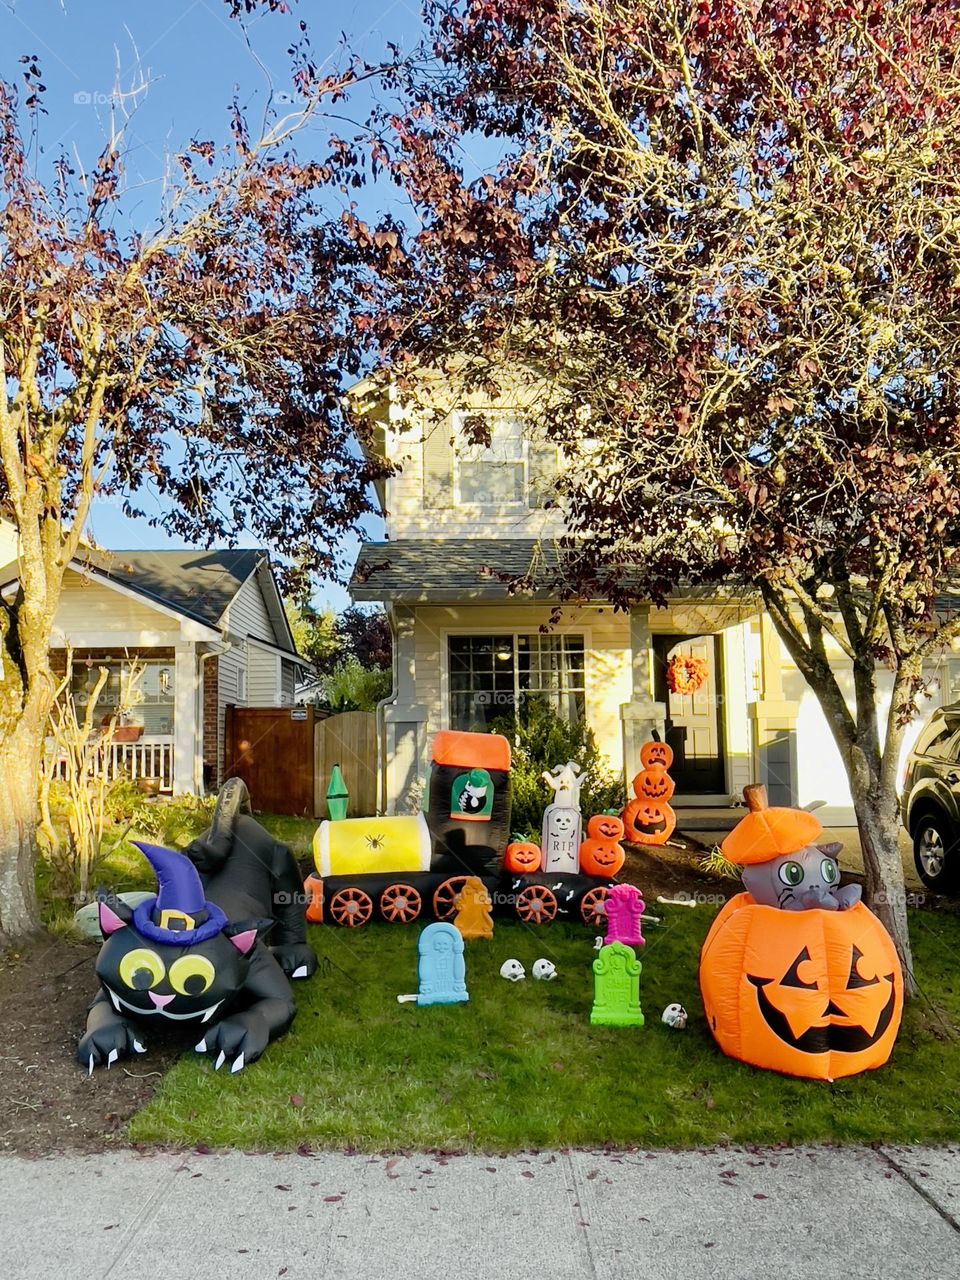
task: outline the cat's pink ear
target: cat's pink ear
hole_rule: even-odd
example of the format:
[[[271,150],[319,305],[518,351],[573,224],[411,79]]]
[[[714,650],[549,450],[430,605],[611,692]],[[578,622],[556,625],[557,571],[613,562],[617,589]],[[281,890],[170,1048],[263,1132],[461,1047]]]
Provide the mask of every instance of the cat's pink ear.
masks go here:
[[[251,951],[257,940],[257,928],[252,928],[236,934],[228,936],[230,941],[241,954],[246,955]]]
[[[127,922],[104,901],[100,901],[98,905],[99,915],[99,923],[102,934],[106,937],[125,927]]]

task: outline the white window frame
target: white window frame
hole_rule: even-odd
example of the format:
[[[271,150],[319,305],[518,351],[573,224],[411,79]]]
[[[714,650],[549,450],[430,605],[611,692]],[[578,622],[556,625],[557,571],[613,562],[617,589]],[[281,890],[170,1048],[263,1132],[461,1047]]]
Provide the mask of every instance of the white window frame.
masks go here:
[[[457,410],[452,415],[455,424],[453,456],[453,496],[455,506],[459,509],[478,512],[516,512],[527,509],[529,500],[530,471],[529,456],[529,445],[525,420],[522,414],[514,410],[499,409]],[[467,447],[474,447],[465,442],[465,423],[468,418],[481,417],[490,425],[492,434],[496,420],[512,420],[520,425],[520,456],[516,461],[522,468],[521,497],[508,501],[481,503],[463,499],[461,489],[461,477],[460,470],[462,461],[471,462],[477,460],[461,457],[461,441]]]

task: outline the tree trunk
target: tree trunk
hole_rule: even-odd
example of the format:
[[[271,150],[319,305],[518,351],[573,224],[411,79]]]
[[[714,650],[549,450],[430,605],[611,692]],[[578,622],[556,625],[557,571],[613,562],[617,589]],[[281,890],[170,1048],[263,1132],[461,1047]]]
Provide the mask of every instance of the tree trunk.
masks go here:
[[[907,916],[903,866],[899,846],[900,827],[897,797],[891,788],[882,788],[879,779],[871,774],[860,752],[854,747],[854,759],[848,773],[858,826],[867,884],[866,903],[882,921],[895,943],[904,972],[905,995],[911,996],[916,993]]]
[[[40,922],[35,886],[36,838],[40,760],[43,747],[42,733],[22,721],[0,745],[0,951],[39,932]]]

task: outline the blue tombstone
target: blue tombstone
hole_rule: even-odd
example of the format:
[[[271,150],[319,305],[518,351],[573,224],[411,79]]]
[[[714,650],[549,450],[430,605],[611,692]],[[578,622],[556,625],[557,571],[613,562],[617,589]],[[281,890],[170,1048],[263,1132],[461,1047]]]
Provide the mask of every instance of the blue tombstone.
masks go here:
[[[464,940],[458,930],[449,923],[439,922],[428,925],[421,933],[418,940],[418,965],[419,991],[417,997],[418,1006],[467,1002],[469,997],[465,982]]]

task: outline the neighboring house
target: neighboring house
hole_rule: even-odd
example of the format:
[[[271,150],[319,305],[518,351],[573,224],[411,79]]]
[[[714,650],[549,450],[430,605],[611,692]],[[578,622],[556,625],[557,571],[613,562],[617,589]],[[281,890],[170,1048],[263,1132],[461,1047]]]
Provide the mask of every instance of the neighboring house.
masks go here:
[[[751,781],[765,781],[775,803],[825,801],[824,821],[841,824],[854,820],[843,765],[814,695],[787,655],[769,619],[752,599],[718,589],[678,595],[665,609],[641,604],[624,614],[602,601],[560,607],[543,588],[563,529],[562,514],[543,497],[563,459],[525,424],[524,405],[544,396],[543,386],[514,384],[497,399],[455,390],[455,380],[434,376],[413,407],[388,383],[365,381],[350,391],[353,408],[373,422],[378,449],[402,469],[378,486],[386,524],[386,541],[363,544],[349,589],[355,602],[383,601],[394,631],[394,694],[380,712],[381,807],[392,813],[426,771],[432,737],[440,728],[481,729],[528,697],[541,697],[567,716],[584,717],[611,763],[629,779],[639,768],[639,747],[655,728],[674,745],[678,805],[723,805]],[[697,695],[682,697],[668,692],[666,666],[677,653],[704,658],[709,676]],[[949,654],[928,675],[934,704],[960,698],[960,655]],[[489,448],[469,444],[463,422],[482,414],[491,435]],[[505,577],[528,574],[531,590],[508,597]],[[849,665],[837,649],[836,669],[844,688],[852,687]]]
[[[99,702],[106,717],[117,704],[123,670],[134,657],[145,666],[139,689],[142,698],[126,719],[128,742],[114,742],[115,763],[134,776],[160,777],[163,792],[196,793],[218,786],[223,769],[225,707],[230,704],[269,707],[292,705],[299,669],[307,665],[297,653],[267,552],[259,549],[194,551],[84,551],[67,569],[56,618],[51,656],[55,672],[65,673],[67,648],[73,651],[73,689],[81,705],[103,665],[110,673]]]

